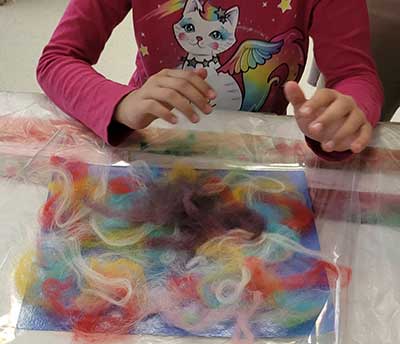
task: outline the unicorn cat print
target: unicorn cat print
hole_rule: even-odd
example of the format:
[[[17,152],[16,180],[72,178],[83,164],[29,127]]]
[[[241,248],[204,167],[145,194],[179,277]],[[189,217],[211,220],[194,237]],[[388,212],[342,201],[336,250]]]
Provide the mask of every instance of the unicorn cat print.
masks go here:
[[[186,4],[182,18],[179,22],[174,25],[174,31],[176,39],[187,54],[183,61],[181,68],[186,69],[200,68],[205,68],[208,73],[207,81],[212,85],[219,95],[212,105],[221,108],[228,108],[236,110],[240,109],[242,101],[242,95],[239,86],[233,77],[227,73],[217,72],[221,66],[218,55],[230,49],[236,42],[235,32],[237,27],[239,16],[239,7],[233,7],[227,10],[217,9],[206,3],[204,7],[196,0],[189,0]]]
[[[197,0],[187,0],[181,18],[174,26],[175,37],[179,44],[187,53],[180,68],[187,69],[205,68],[208,72],[207,81],[217,92],[218,96],[212,103],[213,107],[224,109],[252,111],[259,111],[268,97],[273,84],[278,84],[287,79],[269,77],[282,63],[277,63],[272,59],[274,55],[278,58],[285,42],[288,46],[295,39],[302,39],[301,34],[294,29],[272,41],[262,40],[246,40],[242,42],[237,50],[225,64],[221,65],[219,56],[233,48],[237,41],[236,36],[239,21],[240,9],[236,6],[225,9],[211,5],[209,1],[201,2]],[[296,65],[294,70],[288,73],[287,78],[297,79],[300,71]],[[243,82],[242,90],[233,74],[242,74]]]

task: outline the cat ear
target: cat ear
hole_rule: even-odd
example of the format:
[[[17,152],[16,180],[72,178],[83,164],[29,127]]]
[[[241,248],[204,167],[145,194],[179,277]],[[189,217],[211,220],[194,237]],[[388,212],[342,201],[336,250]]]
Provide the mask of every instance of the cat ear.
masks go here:
[[[238,23],[239,17],[239,9],[237,6],[232,8],[228,10],[227,9],[226,15],[226,19],[230,22],[232,26],[236,28],[236,27]]]
[[[184,11],[184,15],[188,14],[193,12],[202,10],[202,7],[199,1],[197,0],[187,0]]]

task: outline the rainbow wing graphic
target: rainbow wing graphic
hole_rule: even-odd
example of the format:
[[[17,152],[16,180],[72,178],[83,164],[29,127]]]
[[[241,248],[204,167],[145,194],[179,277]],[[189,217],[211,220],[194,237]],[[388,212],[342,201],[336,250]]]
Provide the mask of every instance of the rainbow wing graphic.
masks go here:
[[[180,10],[185,7],[186,0],[168,0],[162,4],[157,8],[150,12],[145,16],[140,19],[141,20],[148,20],[155,17],[159,18],[163,18],[176,12]]]
[[[242,73],[244,90],[243,101],[241,108],[242,111],[251,111],[256,112],[260,110],[266,101],[270,93],[271,88],[273,84],[281,85],[288,80],[298,80],[305,62],[304,53],[298,41],[303,39],[303,35],[298,29],[294,29],[284,34],[280,35],[269,41],[250,40],[243,42],[235,54],[219,71],[233,75]],[[286,77],[273,74],[282,65],[286,66]]]
[[[251,69],[255,69],[258,65],[263,65],[275,54],[279,52],[283,44],[283,41],[275,42],[275,43],[257,40],[248,40],[243,42],[233,57],[223,66],[224,72],[228,72],[231,74],[239,74],[240,72],[247,73]]]

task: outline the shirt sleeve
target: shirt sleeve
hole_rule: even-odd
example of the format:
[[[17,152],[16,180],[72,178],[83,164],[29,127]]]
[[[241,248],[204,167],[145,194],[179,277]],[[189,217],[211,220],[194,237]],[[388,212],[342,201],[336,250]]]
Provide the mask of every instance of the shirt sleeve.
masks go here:
[[[102,51],[114,28],[121,22],[131,9],[131,3],[127,0],[71,0],[49,43],[44,49],[37,68],[37,77],[39,84],[52,101],[65,112],[80,121],[107,142],[115,145],[124,139],[130,132],[129,128],[112,121],[115,108],[123,97],[135,89],[135,87],[120,84],[107,79],[91,66],[96,64]]]
[[[314,52],[317,64],[325,78],[327,87],[347,95],[352,96],[371,124],[375,126],[380,118],[383,101],[383,89],[377,73],[375,64],[371,53],[369,23],[367,6],[365,0],[349,0],[344,2],[333,0],[318,0],[313,8],[310,33],[314,41]],[[336,152],[330,158],[339,160],[346,158],[351,155],[349,151],[335,156]],[[321,155],[322,149],[313,142],[308,142],[310,146],[316,153]],[[324,158],[328,158],[329,153],[324,153]]]

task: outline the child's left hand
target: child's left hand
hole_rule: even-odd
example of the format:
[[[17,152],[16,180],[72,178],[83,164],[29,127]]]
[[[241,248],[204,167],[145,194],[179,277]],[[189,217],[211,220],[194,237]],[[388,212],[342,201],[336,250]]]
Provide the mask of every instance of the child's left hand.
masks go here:
[[[321,143],[322,149],[327,152],[351,150],[354,153],[358,153],[365,149],[369,142],[372,136],[372,127],[366,118],[365,114],[357,105],[353,98],[342,94],[332,89],[324,89],[318,90],[310,100],[306,99],[302,90],[296,82],[288,82],[285,86],[285,93],[288,100],[293,105],[296,119],[300,128],[305,135]]]

